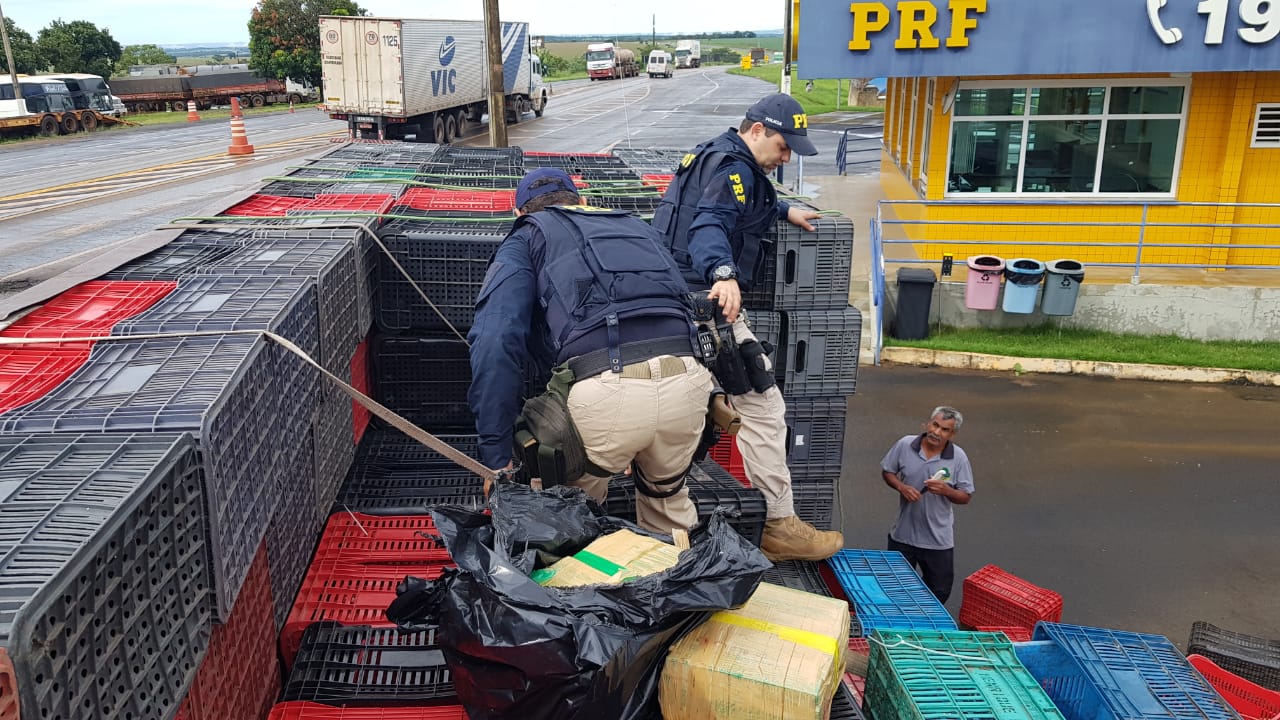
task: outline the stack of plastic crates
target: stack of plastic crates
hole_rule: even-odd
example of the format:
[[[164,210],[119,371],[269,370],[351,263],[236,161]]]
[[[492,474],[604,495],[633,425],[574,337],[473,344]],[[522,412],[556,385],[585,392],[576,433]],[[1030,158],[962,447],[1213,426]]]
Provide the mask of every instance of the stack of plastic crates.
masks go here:
[[[0,485],[3,489],[0,524],[5,539],[0,554],[0,590],[6,599],[0,622],[0,717],[23,718],[171,717],[187,691],[206,647],[213,606],[205,486],[195,445],[186,434],[148,431],[144,433],[0,435]]]
[[[1187,652],[1201,655],[1208,658],[1223,668],[1245,679],[1271,690],[1280,691],[1280,640],[1262,638],[1224,629],[1207,622],[1198,621],[1193,623],[1187,647]]]
[[[1033,720],[1063,720],[1063,716],[1038,682],[1021,664],[1012,643],[1002,634],[952,631],[908,630],[879,630],[872,637],[864,707],[874,720],[986,720],[994,717]]]
[[[1014,641],[1029,640],[1036,624],[1041,621],[1060,622],[1063,609],[1063,598],[1059,593],[1037,586],[990,563],[971,574],[963,581],[963,600],[959,616],[962,626],[982,631],[1003,631]]]
[[[481,480],[444,456],[395,430],[370,429],[365,432],[349,474],[336,501],[335,508],[338,512],[400,513],[404,514],[425,513],[433,506],[441,504],[461,505],[479,509],[483,504]],[[442,441],[471,457],[477,456],[477,440],[474,434],[464,435],[438,435]]]
[[[864,634],[869,635],[876,629],[905,629],[956,630],[955,622],[926,586],[901,553],[894,551],[880,551],[843,549],[827,561],[858,619]]]
[[[304,701],[292,701],[278,704],[272,710],[267,720],[469,720],[464,710],[460,705],[351,707],[339,707]]]
[[[1039,623],[1031,641],[1015,645],[1019,660],[1043,687],[1067,720],[1109,718],[1131,720],[1233,720],[1239,716],[1166,637],[1155,635],[1052,623]]]
[[[765,523],[766,507],[763,495],[756,489],[744,487],[714,462],[706,461],[691,467],[685,479],[689,495],[697,510],[699,521],[705,521],[717,507],[728,511],[725,520],[747,540],[755,545],[759,544]],[[637,494],[632,476],[619,473],[611,478],[604,508],[608,514],[635,522]]]
[[[231,254],[253,237],[253,229],[211,229],[187,229],[172,241],[153,251],[126,263],[102,275],[101,280],[144,281],[174,281],[187,275],[194,274],[202,268]]]

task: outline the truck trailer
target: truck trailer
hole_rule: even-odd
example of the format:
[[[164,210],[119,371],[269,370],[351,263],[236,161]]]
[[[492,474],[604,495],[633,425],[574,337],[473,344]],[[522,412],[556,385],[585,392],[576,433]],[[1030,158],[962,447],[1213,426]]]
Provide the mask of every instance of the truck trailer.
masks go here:
[[[198,109],[205,110],[217,105],[229,105],[231,97],[238,97],[246,107],[260,107],[270,104],[302,101],[303,93],[289,90],[283,82],[273,78],[260,78],[247,71],[235,72],[215,72],[190,75],[156,75],[113,78],[108,81],[112,94],[120,98],[131,112],[142,112],[166,110],[186,111],[188,101],[194,101]]]
[[[422,142],[451,143],[459,137],[467,121],[479,122],[488,111],[489,70],[483,21],[322,16],[320,22],[323,102],[331,118],[346,121],[351,138],[374,139],[411,139]],[[548,99],[539,58],[531,54],[528,23],[502,23],[502,48],[506,122],[517,123],[523,113],[530,111],[541,118]]]
[[[638,76],[639,70],[636,60],[634,51],[624,48],[616,48],[612,42],[587,44],[586,63],[589,76],[591,80],[619,79]]]

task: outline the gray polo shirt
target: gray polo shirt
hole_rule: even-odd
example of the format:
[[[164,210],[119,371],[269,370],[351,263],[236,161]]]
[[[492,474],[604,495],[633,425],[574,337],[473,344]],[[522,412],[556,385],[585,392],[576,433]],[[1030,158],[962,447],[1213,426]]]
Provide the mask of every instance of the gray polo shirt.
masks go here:
[[[948,443],[937,457],[926,460],[921,447],[923,435],[908,435],[898,440],[881,461],[883,471],[895,473],[901,481],[924,493],[924,483],[938,470],[946,467],[951,473],[950,486],[970,494],[974,493],[972,470],[965,452],[953,443]],[[954,520],[952,502],[945,497],[931,493],[925,493],[918,502],[910,503],[900,496],[900,514],[890,533],[890,537],[901,543],[924,549],[948,549],[954,547],[953,524]]]

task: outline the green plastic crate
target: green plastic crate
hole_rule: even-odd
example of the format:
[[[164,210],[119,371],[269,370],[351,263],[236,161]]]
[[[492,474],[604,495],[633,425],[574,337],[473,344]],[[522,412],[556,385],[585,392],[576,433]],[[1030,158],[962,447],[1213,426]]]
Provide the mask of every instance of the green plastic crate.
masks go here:
[[[1035,679],[1019,662],[1012,644],[1003,633],[917,630],[878,630],[872,636],[864,709],[872,720],[1063,720],[1063,716]]]

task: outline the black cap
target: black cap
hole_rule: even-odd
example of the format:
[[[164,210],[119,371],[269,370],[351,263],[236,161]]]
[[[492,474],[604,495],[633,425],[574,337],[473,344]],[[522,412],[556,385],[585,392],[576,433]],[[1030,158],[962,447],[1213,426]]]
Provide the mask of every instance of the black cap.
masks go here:
[[[779,93],[767,96],[750,107],[746,114],[746,119],[762,123],[767,128],[783,134],[789,148],[800,155],[811,156],[818,154],[817,149],[807,137],[807,117],[801,104],[789,95]]]
[[[558,191],[568,191],[577,195],[578,191],[572,178],[565,172],[559,168],[541,167],[530,172],[518,183],[515,194],[515,204],[517,208],[521,208],[531,200],[545,194]],[[536,187],[531,187],[540,181],[546,181]]]

